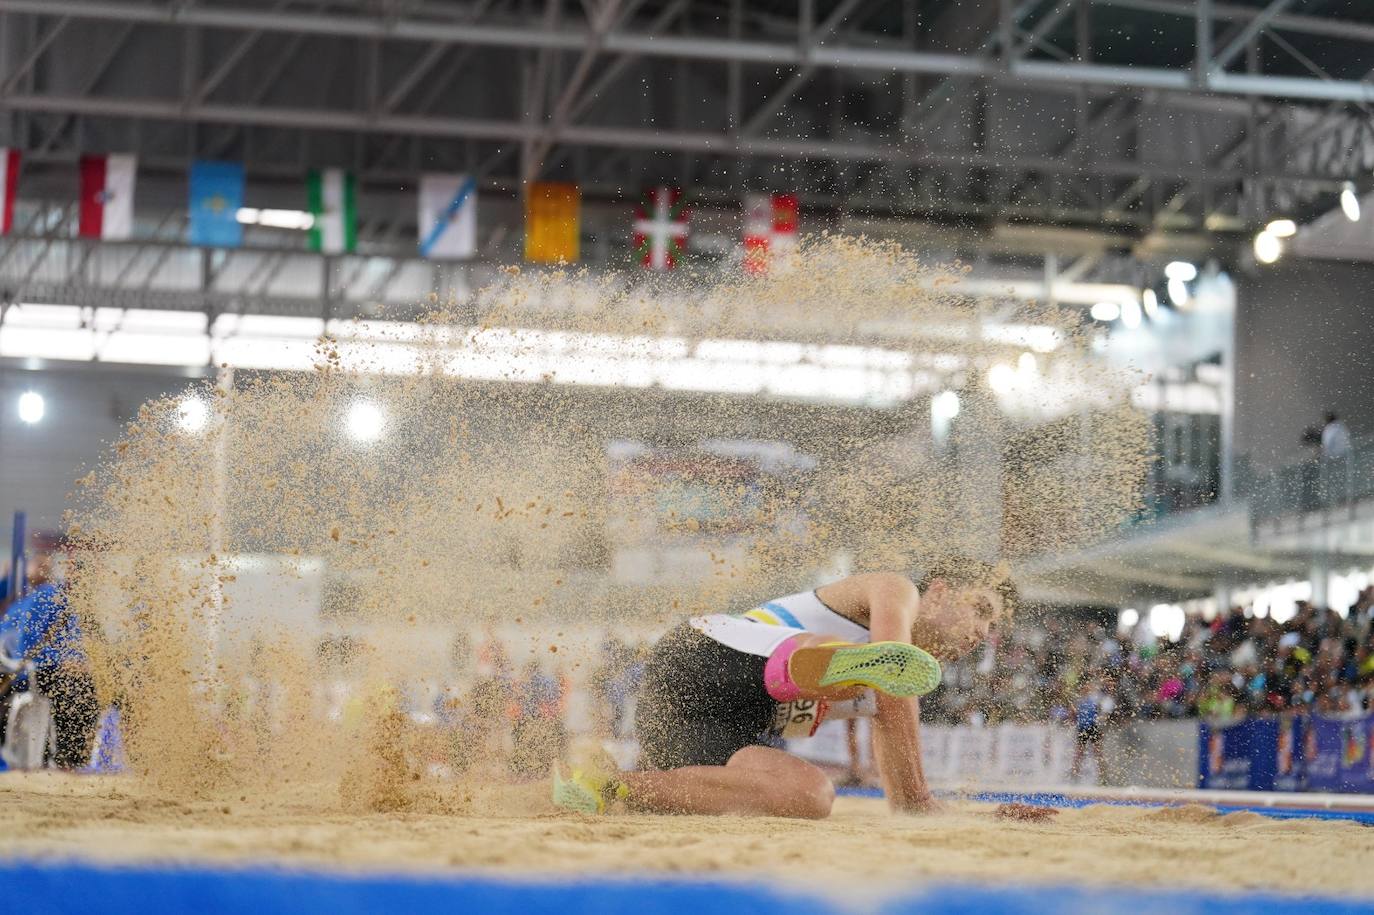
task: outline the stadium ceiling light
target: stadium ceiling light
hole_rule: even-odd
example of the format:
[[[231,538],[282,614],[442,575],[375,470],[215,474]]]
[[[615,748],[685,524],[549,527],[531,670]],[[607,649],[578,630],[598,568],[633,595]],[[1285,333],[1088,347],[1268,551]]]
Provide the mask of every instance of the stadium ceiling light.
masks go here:
[[[1120,313],[1122,324],[1126,329],[1134,329],[1140,326],[1142,319],[1142,314],[1140,305],[1133,300],[1127,300],[1120,305]]]
[[[1023,352],[1018,358],[1018,370],[1023,373],[1030,374],[1034,373],[1038,371],[1038,363],[1035,355],[1031,352]]]
[[[1295,221],[1291,219],[1284,218],[1271,221],[1266,228],[1265,232],[1279,239],[1288,238],[1294,236],[1297,232],[1297,225]]]
[[[194,433],[202,431],[208,423],[209,415],[209,410],[204,400],[194,396],[186,396],[179,401],[176,412],[178,426],[183,432]]]
[[[1172,278],[1168,280],[1167,289],[1170,299],[1173,305],[1178,308],[1186,308],[1190,299],[1190,294],[1186,282],[1180,279]]]
[[[45,415],[46,409],[45,401],[41,394],[33,391],[25,391],[18,399],[18,413],[20,420],[26,424],[33,425],[39,423]]]
[[[1016,383],[1016,372],[1012,367],[1004,363],[997,363],[990,368],[987,374],[988,385],[995,394],[1005,394],[1010,392]],[[936,404],[932,401],[933,412]]]
[[[1121,316],[1121,308],[1116,302],[1104,301],[1093,305],[1090,312],[1092,317],[1096,320],[1106,322],[1116,321]]]
[[[1198,272],[1196,265],[1190,262],[1182,261],[1172,261],[1165,268],[1165,274],[1168,279],[1190,282],[1196,279]]]
[[[1131,608],[1125,608],[1120,611],[1119,616],[1119,626],[1124,629],[1132,629],[1138,624],[1140,617],[1138,610]]]
[[[1143,290],[1141,297],[1143,310],[1146,316],[1153,320],[1158,316],[1159,310],[1159,303],[1157,294],[1151,287]]]
[[[1263,264],[1273,264],[1280,258],[1283,248],[1279,237],[1266,230],[1257,234],[1254,240],[1253,247],[1256,260]]]
[[[944,420],[951,420],[957,417],[960,411],[960,400],[958,394],[953,391],[946,390],[939,393],[932,398],[931,403],[932,416],[937,419]]]
[[[292,210],[245,208],[237,209],[236,216],[237,221],[242,224],[294,230],[308,230],[313,227],[315,218],[313,214],[302,211]]]
[[[1347,219],[1352,222],[1358,222],[1361,217],[1361,206],[1353,182],[1347,181],[1344,185],[1340,197],[1340,205]]]
[[[347,426],[350,436],[360,442],[370,442],[375,441],[381,437],[385,423],[385,419],[380,407],[369,401],[357,401],[350,409],[347,419]]]
[[[1149,608],[1148,623],[1151,632],[1158,638],[1166,638],[1173,642],[1179,638],[1184,627],[1186,616],[1182,606],[1174,604],[1159,604]]]

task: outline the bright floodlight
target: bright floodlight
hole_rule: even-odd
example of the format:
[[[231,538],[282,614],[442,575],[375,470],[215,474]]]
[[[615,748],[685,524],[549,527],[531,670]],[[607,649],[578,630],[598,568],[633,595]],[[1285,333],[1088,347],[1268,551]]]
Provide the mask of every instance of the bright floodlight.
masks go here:
[[[1190,282],[1196,279],[1198,272],[1196,265],[1192,263],[1184,261],[1175,261],[1169,263],[1165,268],[1165,273],[1166,277],[1172,280],[1176,279],[1185,282]]]
[[[1286,238],[1291,237],[1297,233],[1297,226],[1294,220],[1285,218],[1271,221],[1266,228],[1266,232],[1276,238]]]
[[[1187,306],[1190,298],[1190,294],[1186,282],[1175,278],[1170,278],[1167,284],[1167,289],[1170,300],[1175,307],[1182,308]]]
[[[1120,307],[1120,315],[1123,326],[1128,329],[1133,329],[1140,326],[1142,319],[1142,314],[1140,306],[1132,298],[1123,302]]]
[[[1178,639],[1182,632],[1186,618],[1182,607],[1177,605],[1160,604],[1150,608],[1148,620],[1150,630],[1157,638],[1167,638],[1172,641]]]
[[[1356,222],[1361,219],[1361,211],[1360,202],[1353,183],[1347,181],[1344,185],[1340,197],[1340,205],[1345,215],[1349,221]]]
[[[989,386],[996,394],[1006,394],[1014,387],[1016,380],[1016,373],[1010,366],[1003,363],[999,363],[992,366],[989,370],[987,376]],[[931,408],[935,407],[934,401]]]
[[[1120,611],[1119,618],[1119,627],[1122,629],[1132,629],[1139,623],[1139,612],[1131,608],[1127,608]]]
[[[1026,374],[1035,373],[1038,369],[1038,363],[1034,354],[1030,352],[1023,352],[1018,359],[1018,370]]]
[[[46,410],[44,397],[36,392],[28,391],[20,395],[18,402],[18,414],[21,421],[27,424],[36,424],[42,420]]]
[[[314,215],[305,211],[243,207],[236,210],[236,218],[239,223],[250,225],[261,225],[265,227],[299,230],[308,230],[314,226]]]
[[[1142,291],[1142,306],[1145,314],[1152,320],[1156,318],[1159,312],[1159,306],[1158,297],[1153,288],[1148,288]]]
[[[1120,317],[1121,313],[1120,306],[1114,302],[1105,301],[1094,304],[1091,309],[1091,316],[1096,320],[1106,322],[1113,321]]]
[[[205,401],[198,397],[188,396],[181,399],[177,407],[177,424],[180,429],[186,432],[193,433],[203,430],[208,422],[209,411]]]
[[[385,422],[381,409],[375,404],[369,401],[359,401],[353,405],[348,414],[347,425],[349,434],[356,440],[362,442],[369,442],[377,440],[381,436]]]
[[[944,391],[932,397],[931,406],[932,416],[937,419],[951,420],[959,415],[960,409],[960,401],[957,393],[953,391]]]
[[[1265,264],[1271,264],[1277,261],[1282,253],[1282,243],[1278,237],[1266,230],[1257,234],[1254,240],[1254,254],[1258,262]]]

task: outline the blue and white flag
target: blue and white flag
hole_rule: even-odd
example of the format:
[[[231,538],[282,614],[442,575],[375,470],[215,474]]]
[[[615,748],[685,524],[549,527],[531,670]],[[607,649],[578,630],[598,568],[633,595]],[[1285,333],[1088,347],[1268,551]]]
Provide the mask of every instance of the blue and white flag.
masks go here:
[[[239,247],[242,243],[243,229],[237,218],[238,210],[243,206],[245,177],[243,165],[236,162],[198,161],[192,164],[190,175],[190,244],[211,247]]]
[[[472,257],[476,254],[477,228],[476,210],[477,206],[476,178],[463,174],[426,174],[421,176],[419,187],[419,251],[422,256],[439,259]]]

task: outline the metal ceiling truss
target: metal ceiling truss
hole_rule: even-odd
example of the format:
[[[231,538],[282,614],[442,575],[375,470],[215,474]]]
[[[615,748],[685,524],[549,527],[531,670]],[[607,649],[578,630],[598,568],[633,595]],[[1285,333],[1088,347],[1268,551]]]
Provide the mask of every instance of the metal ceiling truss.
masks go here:
[[[397,318],[424,304],[435,291],[453,290],[461,300],[502,278],[501,265],[510,262],[506,252],[496,250],[499,227],[483,242],[483,255],[467,261],[433,261],[418,256],[406,214],[366,220],[359,226],[357,253],[327,256],[302,248],[295,232],[252,228],[242,248],[206,249],[186,243],[186,211],[180,206],[145,216],[148,229],[136,239],[120,243],[75,237],[77,207],[71,203],[48,202],[23,206],[13,231],[0,245],[0,308],[19,303],[94,305],[115,307],[307,316],[364,317],[384,313]],[[1064,269],[1048,271],[1034,255],[1012,254],[993,259],[986,253],[970,256],[971,280],[966,293],[1002,305],[1014,305],[1013,279],[1039,299],[1049,298],[1042,286],[1089,281],[1130,286],[1145,280],[1147,271],[1129,255],[1104,249],[1099,253],[1081,256]],[[595,269],[614,270],[626,282],[638,275],[624,246],[593,246],[586,261]]]
[[[1374,157],[1368,121],[1374,83],[1334,77],[1286,37],[1316,35],[1374,44],[1374,23],[1296,14],[1289,0],[1244,7],[1210,0],[1002,0],[997,4],[940,7],[923,20],[914,5],[893,0],[807,0],[790,6],[729,0],[590,0],[584,2],[281,0],[0,0],[0,143],[22,147],[34,167],[70,163],[80,152],[109,149],[136,151],[146,168],[182,169],[193,158],[241,158],[253,176],[288,176],[318,165],[348,166],[365,182],[409,181],[421,170],[460,169],[478,173],[487,187],[514,193],[525,181],[559,177],[633,192],[643,182],[669,180],[720,200],[754,187],[802,190],[809,206],[827,199],[846,212],[1113,224],[1141,229],[1244,227],[1278,203],[1322,207]],[[1192,63],[1165,68],[1096,61],[1098,19],[1109,10],[1195,25]],[[1315,100],[1328,105],[1315,125],[1309,113]]]

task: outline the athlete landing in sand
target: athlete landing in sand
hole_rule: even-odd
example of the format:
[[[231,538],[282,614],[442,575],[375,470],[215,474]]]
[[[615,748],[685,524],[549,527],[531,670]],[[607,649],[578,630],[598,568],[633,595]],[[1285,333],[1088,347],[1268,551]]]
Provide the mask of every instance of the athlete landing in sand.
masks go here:
[[[983,562],[959,560],[939,563],[917,584],[897,573],[863,574],[764,604],[744,614],[695,617],[672,630],[657,643],[648,662],[636,719],[643,771],[611,774],[578,769],[569,779],[555,768],[554,800],[561,808],[602,813],[615,798],[640,811],[689,814],[744,814],[820,818],[829,815],[835,791],[823,770],[778,748],[783,737],[809,736],[824,718],[872,716],[878,766],[889,803],[896,811],[919,812],[935,806],[921,769],[918,697],[937,687],[941,675],[937,658],[954,659],[984,641],[992,622],[1012,611],[1017,591],[1004,575]]]

